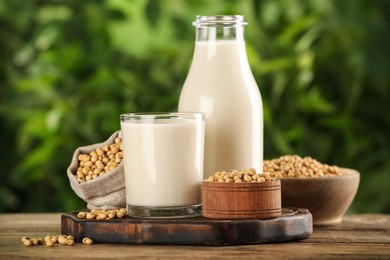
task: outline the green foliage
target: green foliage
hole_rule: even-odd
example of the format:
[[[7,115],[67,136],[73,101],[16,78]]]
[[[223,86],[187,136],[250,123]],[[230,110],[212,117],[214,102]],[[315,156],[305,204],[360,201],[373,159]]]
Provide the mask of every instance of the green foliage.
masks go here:
[[[83,1],[45,0],[6,0],[0,2],[0,130],[1,137],[0,164],[0,211],[70,211],[86,206],[73,192],[65,174],[75,147],[103,141],[119,127],[119,114],[126,112],[176,110],[179,94],[191,62],[194,43],[194,29],[191,24],[197,14],[245,14],[249,23],[246,32],[248,57],[263,98],[265,123],[265,157],[269,159],[285,154],[309,155],[323,162],[358,169],[361,173],[361,184],[351,212],[390,212],[389,194],[390,150],[390,117],[385,114],[389,111],[390,83],[390,43],[388,14],[390,5],[387,1],[347,1],[327,0],[309,1],[287,0],[240,1],[218,0],[214,1],[154,0],[87,0]]]

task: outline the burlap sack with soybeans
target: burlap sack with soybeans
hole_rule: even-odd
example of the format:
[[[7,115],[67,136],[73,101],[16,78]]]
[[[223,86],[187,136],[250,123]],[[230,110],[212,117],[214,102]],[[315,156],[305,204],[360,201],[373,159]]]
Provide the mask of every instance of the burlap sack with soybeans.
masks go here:
[[[79,165],[78,155],[83,154],[88,154],[92,151],[94,151],[98,148],[102,148],[106,145],[110,145],[115,143],[115,138],[120,137],[120,131],[118,131],[113,134],[104,142],[77,148],[74,153],[71,163],[67,170],[67,174],[72,188],[77,195],[87,203],[87,208],[90,209],[97,208],[106,210],[121,207],[125,207],[126,203],[125,186],[124,172],[123,161],[113,170],[105,174],[94,179],[89,180],[82,183],[78,183],[76,171]]]

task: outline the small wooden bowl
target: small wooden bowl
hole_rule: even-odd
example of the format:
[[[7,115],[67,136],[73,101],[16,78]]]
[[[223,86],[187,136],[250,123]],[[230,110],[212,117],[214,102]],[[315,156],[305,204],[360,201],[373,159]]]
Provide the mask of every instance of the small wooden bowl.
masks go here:
[[[251,183],[236,183],[210,182],[205,179],[202,183],[202,202],[203,216],[207,218],[220,219],[266,219],[275,218],[281,215],[281,189],[280,180]]]
[[[282,203],[283,207],[292,207],[305,208],[309,210],[313,216],[313,225],[333,225],[341,222],[343,216],[350,206],[356,194],[359,185],[360,175],[356,170],[341,168],[342,171],[346,171],[350,174],[343,176],[311,178],[281,178],[282,192]]]

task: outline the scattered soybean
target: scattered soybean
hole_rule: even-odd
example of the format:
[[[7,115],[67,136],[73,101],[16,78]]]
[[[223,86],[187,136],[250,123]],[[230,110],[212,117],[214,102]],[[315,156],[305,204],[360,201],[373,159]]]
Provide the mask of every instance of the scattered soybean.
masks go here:
[[[108,220],[118,218],[123,218],[126,216],[127,212],[128,211],[124,208],[116,209],[105,210],[95,208],[88,212],[86,211],[81,211],[77,213],[77,217],[80,219],[86,219],[93,220],[91,219],[102,220]]]
[[[71,246],[74,245],[75,241],[73,236],[63,235],[58,236],[58,235],[48,235],[42,238],[30,238],[26,236],[23,236],[21,240],[24,246],[28,247],[33,246],[41,245],[45,245],[49,247],[53,247],[56,243],[63,245],[67,245]]]

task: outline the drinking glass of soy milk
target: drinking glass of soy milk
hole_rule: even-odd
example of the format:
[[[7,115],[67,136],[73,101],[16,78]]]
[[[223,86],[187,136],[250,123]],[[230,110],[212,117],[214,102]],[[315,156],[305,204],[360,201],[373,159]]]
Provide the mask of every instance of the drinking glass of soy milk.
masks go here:
[[[124,160],[125,183],[127,211],[129,216],[144,218],[177,218],[201,215],[201,183],[203,179],[204,128],[204,117],[203,113],[171,112],[164,113],[133,113],[120,115],[120,119]]]

